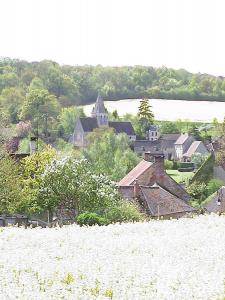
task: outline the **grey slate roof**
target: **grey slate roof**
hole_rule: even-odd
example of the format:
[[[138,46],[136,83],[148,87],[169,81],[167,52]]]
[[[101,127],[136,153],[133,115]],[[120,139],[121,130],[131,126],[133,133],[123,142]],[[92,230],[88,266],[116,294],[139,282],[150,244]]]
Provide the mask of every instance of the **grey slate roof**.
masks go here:
[[[188,157],[192,157],[192,155],[196,153],[196,151],[201,143],[203,142],[199,141],[194,141],[191,145],[187,151],[183,156]]]
[[[135,133],[132,125],[131,122],[122,122],[118,121],[114,122],[110,121],[109,123],[109,127],[114,128],[117,134],[122,133],[126,133],[128,135],[135,135]]]
[[[152,125],[149,127],[149,131],[158,131],[159,130],[159,126],[157,125]]]
[[[84,118],[80,118],[80,120],[82,127],[85,133],[86,132],[91,132],[95,129],[99,127],[98,126],[97,119],[96,118],[86,117]]]
[[[106,113],[106,109],[105,108],[103,99],[101,95],[99,93],[95,104],[95,105],[93,109],[93,113],[98,114],[98,113],[102,113],[104,114]]]
[[[175,144],[179,145],[183,145],[186,140],[187,140],[189,136],[188,133],[184,133],[186,134],[182,134],[180,135],[175,143]]]

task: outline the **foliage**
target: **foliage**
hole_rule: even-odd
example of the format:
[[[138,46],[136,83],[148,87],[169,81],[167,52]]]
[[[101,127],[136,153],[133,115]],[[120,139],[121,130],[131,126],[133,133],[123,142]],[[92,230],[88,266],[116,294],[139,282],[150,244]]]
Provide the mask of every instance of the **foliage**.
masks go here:
[[[197,169],[200,168],[201,165],[207,160],[208,156],[209,155],[202,155],[199,153],[195,153],[197,154],[192,155],[192,158],[191,159],[194,164],[195,164],[195,168]]]
[[[25,121],[27,122],[20,121],[20,122],[16,124],[16,133],[18,137],[23,137],[21,138],[27,137],[29,133],[30,133],[32,128],[31,123],[30,121]]]
[[[152,125],[154,120],[154,116],[151,110],[151,107],[149,103],[149,100],[145,98],[140,101],[140,104],[138,114],[139,122],[141,127],[140,130],[140,134],[141,132],[142,136],[146,136],[145,135],[148,130],[150,126],[151,125]]]
[[[19,117],[23,103],[25,94],[25,91],[19,87],[8,87],[3,90],[0,96],[0,110],[6,114],[9,118],[10,122],[14,123],[18,123]]]
[[[180,131],[176,123],[177,122],[165,121],[163,122],[161,122],[160,131],[163,135],[164,134],[179,133]]]
[[[24,196],[22,189],[22,181],[20,176],[19,175],[19,168],[16,162],[6,155],[6,154],[0,157],[0,214],[3,213],[11,213],[17,211],[19,207],[19,203],[20,203]]]
[[[100,225],[107,225],[108,223],[108,221],[103,217],[95,213],[82,213],[77,217],[76,221],[80,226],[89,225],[87,226]]]
[[[139,212],[139,208],[138,207],[135,203],[129,202],[125,200],[121,200],[118,204],[107,211],[105,215],[109,222],[113,223],[120,222],[120,223],[125,222],[137,222],[143,220],[144,220],[144,215]]]
[[[20,117],[25,120],[31,120],[33,127],[37,130],[42,129],[46,135],[48,134],[48,130],[49,122],[55,119],[57,116],[59,112],[59,105],[57,101],[55,96],[48,94],[50,93],[46,90],[42,90],[37,89],[33,90],[30,90],[26,97],[25,101],[24,101]]]
[[[129,171],[135,167],[140,160],[138,156],[130,149],[128,137],[124,134],[120,134],[116,135],[112,130],[99,129],[90,134],[89,137],[90,144],[88,148],[83,150],[84,157],[90,162],[93,169],[95,173],[100,174],[104,174],[108,175],[111,179],[115,181],[119,180],[125,176]]]
[[[21,204],[21,209],[25,212],[30,213],[40,211],[40,207],[38,206],[37,199],[39,192],[40,187],[43,180],[43,174],[47,166],[56,156],[56,151],[50,147],[49,147],[44,150],[36,153],[23,159],[21,163],[21,173],[23,180],[24,198]]]
[[[165,160],[164,165],[166,170],[172,170],[173,168],[173,161],[167,160]]]
[[[224,185],[223,181],[216,179],[212,179],[208,182],[207,187],[207,196],[209,196],[213,194],[213,193],[217,191]]]
[[[224,165],[225,163],[225,117],[224,120],[221,126],[221,137],[219,141],[219,150],[216,155],[216,163],[219,165]]]
[[[220,180],[215,179],[211,179],[207,184],[202,182],[201,183],[196,181],[195,181],[188,186],[187,190],[194,199],[198,200],[199,205],[200,204],[205,203],[206,199],[210,197],[213,194],[220,189],[221,185],[222,187],[224,183]]]
[[[67,136],[73,133],[76,123],[79,117],[85,117],[85,115],[82,108],[76,107],[77,106],[73,106],[71,107],[63,108],[60,113],[59,118],[59,126],[61,125],[64,131],[65,135],[67,135]]]
[[[192,197],[193,198],[197,200],[201,203],[207,196],[207,187],[205,183],[201,182],[198,182],[196,181],[192,183],[187,187],[187,191]]]
[[[103,211],[116,203],[120,197],[119,196],[116,189],[115,184],[106,177],[102,175],[95,175],[90,169],[90,165],[87,160],[84,159],[78,160],[71,157],[67,157],[59,160],[53,160],[49,166],[45,170],[42,174],[39,189],[39,193],[36,199],[36,207],[38,207],[42,210],[64,209],[75,210],[76,213],[89,212],[103,213]]]
[[[64,141],[63,139],[59,138],[55,140],[54,144],[54,148],[58,151],[64,153],[69,153],[73,151],[73,145]]]

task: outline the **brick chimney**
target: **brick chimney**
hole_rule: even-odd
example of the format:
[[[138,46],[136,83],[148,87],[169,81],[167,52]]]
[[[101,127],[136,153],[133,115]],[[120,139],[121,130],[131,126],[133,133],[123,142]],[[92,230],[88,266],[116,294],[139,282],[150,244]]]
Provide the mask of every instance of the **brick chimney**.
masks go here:
[[[155,164],[155,169],[156,167],[157,173],[161,174],[164,173],[165,173],[164,162],[164,154],[160,151],[156,150],[156,151],[149,152],[145,152],[144,155],[144,160],[149,161]]]
[[[137,178],[134,182],[133,190],[134,198],[138,198],[140,193],[140,187],[138,183],[138,182]]]

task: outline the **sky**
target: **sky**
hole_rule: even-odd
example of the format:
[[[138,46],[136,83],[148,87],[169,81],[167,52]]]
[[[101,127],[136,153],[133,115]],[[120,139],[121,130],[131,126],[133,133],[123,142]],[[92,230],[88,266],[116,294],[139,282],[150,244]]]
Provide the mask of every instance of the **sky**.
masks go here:
[[[0,0],[0,57],[6,57],[24,59],[30,61],[37,61],[48,59],[55,61],[61,64],[80,65],[88,64],[95,65],[99,64],[111,66],[134,65],[143,65],[157,67],[165,66],[177,69],[183,68],[195,73],[199,72],[225,76],[225,40],[224,36],[225,22],[225,0],[219,0]]]

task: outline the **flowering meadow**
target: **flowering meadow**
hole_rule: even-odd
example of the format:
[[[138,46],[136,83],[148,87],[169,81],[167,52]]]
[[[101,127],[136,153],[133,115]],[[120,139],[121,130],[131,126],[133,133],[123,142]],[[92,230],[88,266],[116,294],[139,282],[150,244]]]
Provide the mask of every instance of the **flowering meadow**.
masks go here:
[[[188,299],[208,299],[223,300],[225,296],[224,286],[225,278],[225,216],[208,215],[191,218],[185,218],[177,220],[157,221],[129,224],[87,227],[80,227],[76,225],[65,226],[61,228],[35,229],[30,229],[12,227],[0,228],[0,300],[20,299],[24,300],[59,299],[144,299],[177,300]]]

